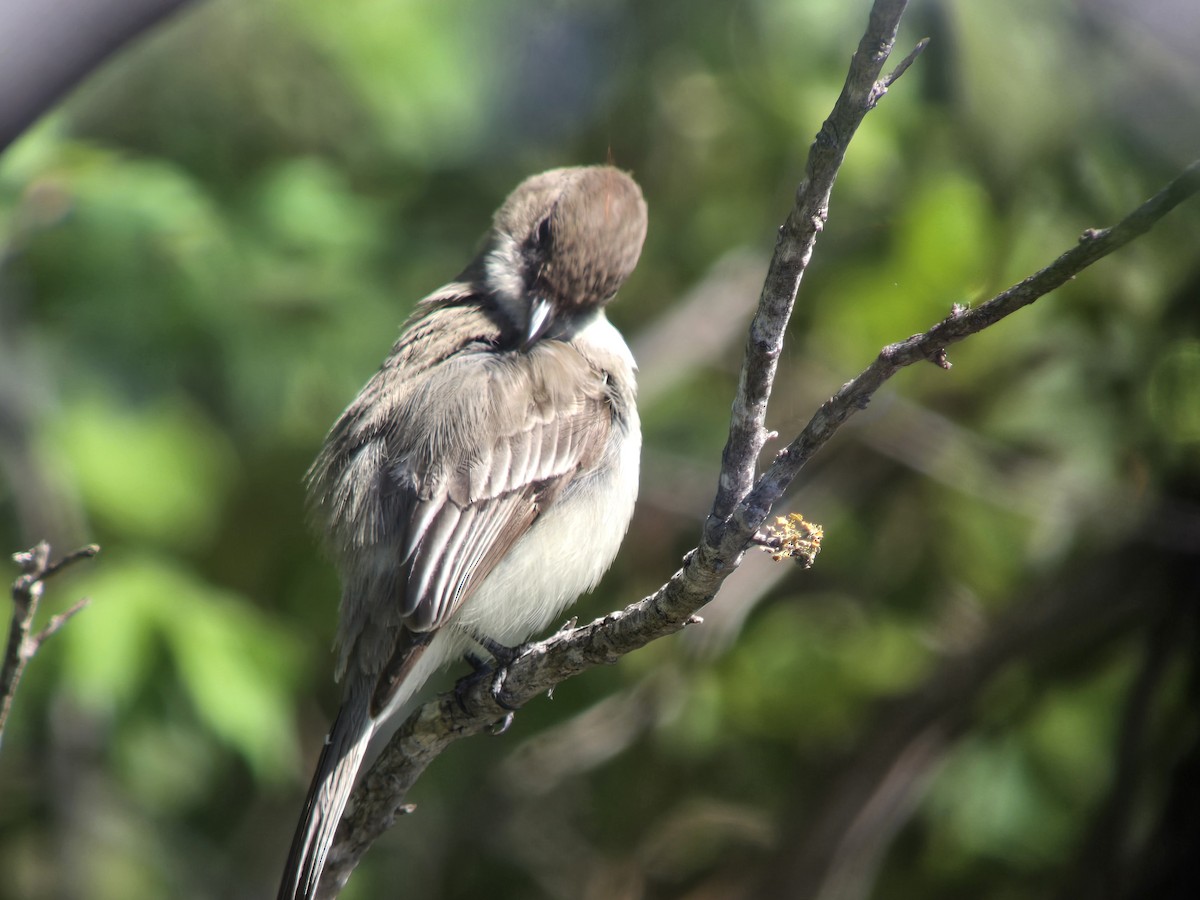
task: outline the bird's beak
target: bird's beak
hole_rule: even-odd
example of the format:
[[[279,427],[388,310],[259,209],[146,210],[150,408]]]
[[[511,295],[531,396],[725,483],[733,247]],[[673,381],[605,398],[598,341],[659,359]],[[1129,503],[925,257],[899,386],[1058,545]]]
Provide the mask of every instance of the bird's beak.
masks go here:
[[[529,318],[526,335],[521,349],[528,350],[548,330],[553,321],[553,311],[551,303],[543,298],[535,298],[530,305]]]

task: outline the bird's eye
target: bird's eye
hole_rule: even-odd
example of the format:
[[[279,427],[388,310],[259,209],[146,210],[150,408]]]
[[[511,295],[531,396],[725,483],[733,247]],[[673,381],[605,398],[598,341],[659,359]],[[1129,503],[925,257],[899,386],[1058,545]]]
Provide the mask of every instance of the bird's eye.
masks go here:
[[[548,216],[539,222],[536,231],[536,236],[537,244],[543,248],[549,245],[551,238],[551,218]]]

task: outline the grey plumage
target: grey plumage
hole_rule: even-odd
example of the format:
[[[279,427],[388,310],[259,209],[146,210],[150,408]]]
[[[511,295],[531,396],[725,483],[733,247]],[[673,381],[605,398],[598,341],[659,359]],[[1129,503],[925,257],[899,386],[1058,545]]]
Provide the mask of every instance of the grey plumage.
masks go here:
[[[420,302],[384,364],[334,425],[308,476],[309,503],[343,579],[337,673],[346,682],[345,700],[322,753],[280,888],[279,898],[315,897],[325,858],[370,738],[380,723],[399,710],[435,669],[475,648],[478,637],[512,646],[545,626],[607,570],[626,530],[636,494],[640,438],[632,356],[602,310],[636,265],[646,230],[646,210],[639,188],[629,177],[609,166],[553,170],[522,182],[496,214],[485,248],[457,279]]]

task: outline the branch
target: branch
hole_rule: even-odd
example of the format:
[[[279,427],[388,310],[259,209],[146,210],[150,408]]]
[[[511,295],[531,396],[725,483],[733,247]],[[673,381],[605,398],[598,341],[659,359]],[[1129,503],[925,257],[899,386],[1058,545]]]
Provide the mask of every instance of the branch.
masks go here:
[[[28,551],[14,554],[13,558],[23,572],[12,584],[13,610],[5,656],[0,672],[0,743],[16,691],[25,667],[44,643],[90,602],[87,598],[81,599],[66,611],[53,617],[41,631],[31,635],[34,617],[44,590],[44,581],[81,559],[94,557],[99,551],[99,546],[94,544],[79,548],[51,564],[49,544],[44,541]]]
[[[716,545],[726,520],[753,484],[756,463],[766,438],[764,420],[786,329],[803,274],[809,263],[817,238],[827,220],[830,195],[849,143],[862,120],[926,44],[922,41],[896,71],[880,82],[880,73],[890,53],[907,0],[876,0],[865,32],[852,59],[849,73],[832,111],[810,149],[805,174],[792,209],[778,235],[774,253],[748,337],[744,361],[732,410],[729,436],[723,452],[719,483],[711,514],[705,528],[705,542]]]
[[[840,95],[811,148],[804,178],[779,236],[751,328],[733,410],[716,498],[699,547],[685,558],[685,566],[652,596],[581,628],[566,630],[546,641],[529,646],[493,686],[476,684],[459,695],[444,695],[425,705],[408,719],[361,782],[328,859],[320,896],[335,897],[366,848],[405,811],[403,798],[428,764],[455,740],[487,730],[508,712],[494,698],[492,686],[508,707],[516,708],[562,681],[595,665],[615,663],[622,655],[698,620],[694,612],[710,600],[738,563],[757,525],[734,548],[727,520],[753,483],[757,459],[766,438],[763,423],[786,327],[802,277],[827,216],[830,193],[851,139],[865,116],[925,45],[919,45],[894,73],[880,80],[908,0],[876,0]]]
[[[1166,188],[1111,229],[1085,232],[1078,245],[1041,271],[973,310],[958,309],[929,331],[883,349],[874,363],[821,407],[808,424],[755,483],[755,465],[765,439],[763,421],[785,330],[802,276],[827,215],[829,195],[849,141],[860,122],[920,49],[920,45],[890,76],[880,79],[905,2],[877,0],[839,100],[813,145],[794,207],[782,227],[751,329],[723,461],[717,497],[699,546],[684,557],[684,565],[653,595],[584,626],[567,628],[550,638],[527,646],[518,658],[491,681],[462,681],[459,690],[432,699],[407,719],[359,785],[329,857],[320,896],[334,898],[369,845],[410,808],[403,799],[428,765],[455,740],[487,731],[510,712],[590,667],[614,663],[623,655],[699,621],[695,613],[714,596],[793,479],[812,456],[898,369],[926,359],[948,368],[944,348],[986,328],[1042,296],[1145,231],[1179,203],[1200,190],[1200,162],[1191,166]]]
[[[944,348],[981,331],[1061,286],[1088,267],[1146,232],[1176,206],[1200,191],[1200,160],[1194,161],[1164,188],[1109,229],[1086,229],[1076,245],[1050,264],[975,309],[955,306],[950,316],[926,332],[884,347],[874,362],[821,406],[800,435],[778,454],[774,462],[734,513],[735,526],[727,529],[724,544],[744,543],[751,536],[802,468],[852,414],[866,407],[877,390],[900,369],[926,359],[946,369],[951,368]]]
[[[67,93],[118,50],[187,3],[189,0],[58,0],[52,4],[43,0],[6,0],[0,7],[0,122],[0,152]]]

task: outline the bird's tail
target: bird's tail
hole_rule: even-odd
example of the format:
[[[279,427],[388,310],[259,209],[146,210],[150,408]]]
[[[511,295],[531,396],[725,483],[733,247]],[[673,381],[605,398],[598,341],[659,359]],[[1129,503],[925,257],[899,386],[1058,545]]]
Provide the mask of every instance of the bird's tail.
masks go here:
[[[340,710],[322,751],[292,843],[277,900],[311,900],[315,898],[328,853],[376,724],[370,713],[370,691],[350,691]]]

